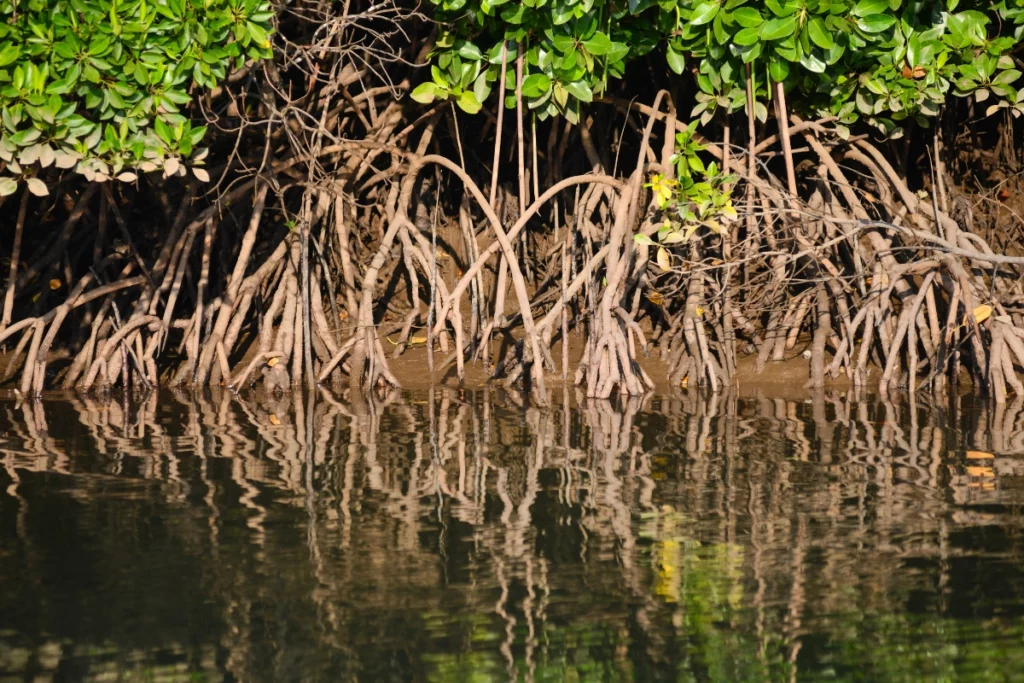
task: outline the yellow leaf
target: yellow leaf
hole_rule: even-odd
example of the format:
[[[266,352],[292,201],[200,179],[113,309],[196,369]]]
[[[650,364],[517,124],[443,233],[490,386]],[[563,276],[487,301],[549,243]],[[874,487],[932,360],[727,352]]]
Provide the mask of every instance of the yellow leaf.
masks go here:
[[[663,247],[659,247],[657,254],[657,263],[663,270],[668,271],[671,267],[670,257],[668,252]]]
[[[420,344],[425,344],[427,340],[425,336],[419,335],[411,336],[408,343],[411,345]]]
[[[704,224],[709,230],[715,234],[721,235],[723,233],[723,229],[721,225],[716,221],[708,219],[710,220],[705,221]]]
[[[273,425],[280,425],[281,423],[280,419],[275,415],[274,414],[270,414],[269,418],[269,422]]]
[[[62,284],[61,280],[57,278],[49,280],[49,286],[51,290],[55,291],[61,288]]]
[[[660,307],[663,304],[664,300],[663,296],[658,292],[654,290],[650,290],[646,292],[646,298],[652,303]]]
[[[992,306],[985,304],[977,307],[973,310],[974,317],[979,324],[991,316],[993,310]]]
[[[990,453],[981,451],[967,451],[965,456],[969,459],[978,460],[983,460],[994,459],[994,455]]]
[[[704,310],[701,306],[697,306],[695,312],[698,317],[702,317],[704,312]]]
[[[273,357],[267,361],[267,365],[270,367],[274,367],[279,361],[279,357]]]

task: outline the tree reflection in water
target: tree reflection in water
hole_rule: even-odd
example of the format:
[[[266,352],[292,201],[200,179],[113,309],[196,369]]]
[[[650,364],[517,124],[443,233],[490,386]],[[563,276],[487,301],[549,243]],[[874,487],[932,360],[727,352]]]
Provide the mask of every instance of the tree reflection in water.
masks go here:
[[[281,398],[164,393],[130,407],[69,397],[36,403],[0,403],[0,582],[0,674],[20,680],[38,675],[51,679],[420,680],[496,679],[725,680],[1007,678],[1024,669],[1024,576],[1019,509],[1024,500],[1024,399],[1000,407],[966,402],[900,404],[852,394],[822,394],[803,400],[690,394],[617,404],[585,402],[558,390],[544,409],[498,391],[437,391],[365,400],[325,392]]]

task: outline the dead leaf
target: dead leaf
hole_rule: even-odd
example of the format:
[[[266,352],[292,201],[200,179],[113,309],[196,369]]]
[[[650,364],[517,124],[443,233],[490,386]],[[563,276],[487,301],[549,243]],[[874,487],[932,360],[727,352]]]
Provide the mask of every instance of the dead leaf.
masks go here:
[[[61,280],[57,278],[49,280],[49,286],[52,291],[55,291],[61,288],[62,284]]]
[[[985,460],[994,459],[994,455],[990,453],[981,451],[967,451],[965,456],[969,459],[976,460]]]
[[[657,263],[662,269],[666,271],[670,270],[671,266],[670,257],[668,252],[663,247],[659,247],[657,254]]]
[[[279,362],[279,358],[277,357],[272,357],[274,358],[270,358],[267,362],[268,367],[273,367]]]
[[[976,307],[973,311],[973,315],[976,321],[980,324],[992,314],[993,310],[992,306],[985,304]]]
[[[269,421],[271,424],[276,426],[281,424],[281,422],[279,418],[275,415],[270,413],[269,417]]]

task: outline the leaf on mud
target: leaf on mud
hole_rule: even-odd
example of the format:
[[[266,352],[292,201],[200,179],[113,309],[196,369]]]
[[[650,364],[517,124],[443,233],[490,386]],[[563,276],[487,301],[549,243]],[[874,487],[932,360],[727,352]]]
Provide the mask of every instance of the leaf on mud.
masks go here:
[[[669,254],[667,250],[660,246],[657,253],[657,263],[662,269],[666,271],[670,270],[671,266]]]
[[[49,281],[49,286],[52,291],[55,291],[60,289],[62,285],[62,281],[58,278],[54,278]]]
[[[979,324],[991,316],[993,310],[992,306],[985,304],[977,307],[973,310],[973,315],[975,319]]]

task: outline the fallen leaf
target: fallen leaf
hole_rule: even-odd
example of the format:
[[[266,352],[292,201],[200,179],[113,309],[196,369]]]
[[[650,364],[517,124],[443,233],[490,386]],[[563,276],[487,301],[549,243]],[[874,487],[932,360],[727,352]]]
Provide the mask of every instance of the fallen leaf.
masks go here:
[[[973,315],[975,319],[979,324],[991,316],[993,310],[992,306],[985,304],[976,307],[973,311]]]
[[[51,290],[55,291],[61,288],[62,284],[61,280],[57,278],[49,280],[49,286]]]
[[[272,357],[274,358],[270,358],[267,362],[268,367],[274,367],[279,361],[279,357]]]
[[[994,455],[990,453],[981,451],[967,451],[965,456],[969,459],[977,460],[981,460],[994,459]]]
[[[281,424],[281,422],[279,418],[275,415],[270,413],[269,420],[271,424],[276,426]]]
[[[662,305],[664,301],[662,294],[654,290],[648,290],[645,295],[648,301],[658,306]]]

